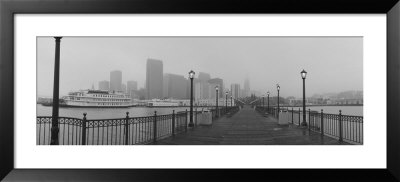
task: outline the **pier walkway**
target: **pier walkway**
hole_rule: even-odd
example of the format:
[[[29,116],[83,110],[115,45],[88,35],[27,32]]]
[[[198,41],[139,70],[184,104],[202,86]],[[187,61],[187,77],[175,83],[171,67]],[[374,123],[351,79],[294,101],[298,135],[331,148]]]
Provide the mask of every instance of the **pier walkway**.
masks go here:
[[[294,125],[278,125],[276,119],[272,117],[265,117],[261,115],[249,106],[244,106],[243,108],[231,117],[226,116],[218,119],[211,126],[198,126],[194,129],[190,129],[185,133],[157,141],[156,144],[161,145],[339,145],[348,144],[326,136],[322,137],[319,133],[309,132],[308,129],[300,128]]]

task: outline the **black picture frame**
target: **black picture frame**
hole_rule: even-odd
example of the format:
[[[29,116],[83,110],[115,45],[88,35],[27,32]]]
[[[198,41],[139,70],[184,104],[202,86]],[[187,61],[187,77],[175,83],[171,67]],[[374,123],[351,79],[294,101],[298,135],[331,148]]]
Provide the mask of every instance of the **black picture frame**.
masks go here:
[[[247,1],[233,0],[190,0],[140,0],[126,1],[102,0],[98,1],[90,0],[83,0],[79,1],[73,0],[18,0],[12,1],[0,0],[0,7],[0,108],[0,178],[9,181],[33,181],[40,180],[57,181],[61,180],[76,181],[131,181],[178,180],[187,181],[188,179],[212,181],[231,178],[244,180],[254,179],[258,180],[287,181],[359,181],[363,180],[382,181],[400,181],[400,153],[399,149],[400,139],[399,111],[400,63],[399,54],[400,34],[400,6],[397,0],[305,0],[301,1],[285,0],[251,0]],[[73,14],[104,13],[185,13],[191,14],[196,13],[202,14],[213,13],[244,14],[255,13],[259,14],[270,13],[377,13],[387,14],[387,160],[387,169],[381,169],[256,169],[125,169],[104,169],[100,170],[86,169],[14,169],[14,162],[14,81],[14,14],[20,14],[32,13],[69,13]]]

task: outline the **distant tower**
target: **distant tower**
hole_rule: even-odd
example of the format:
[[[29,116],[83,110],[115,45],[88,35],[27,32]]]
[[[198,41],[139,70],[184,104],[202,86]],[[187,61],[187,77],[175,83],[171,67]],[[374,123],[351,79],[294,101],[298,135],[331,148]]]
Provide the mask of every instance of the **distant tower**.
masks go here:
[[[110,74],[110,91],[122,91],[122,72],[118,70],[114,70],[116,71],[111,71]]]
[[[147,59],[146,72],[146,99],[152,99],[156,98],[158,99],[162,99],[163,95],[163,64],[161,60],[151,59]]]
[[[95,90],[94,85],[94,83],[92,83],[92,90]]]

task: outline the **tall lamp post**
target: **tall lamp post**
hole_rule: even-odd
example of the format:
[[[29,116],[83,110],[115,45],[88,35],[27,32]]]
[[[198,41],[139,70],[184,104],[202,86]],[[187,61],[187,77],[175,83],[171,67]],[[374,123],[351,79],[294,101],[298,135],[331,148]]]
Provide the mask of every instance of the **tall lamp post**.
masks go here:
[[[52,111],[52,117],[51,134],[51,138],[50,145],[58,145],[59,143],[59,137],[58,139],[59,131],[58,123],[59,113],[59,86],[60,58],[60,42],[62,38],[63,37],[54,37],[55,39],[56,44],[55,51],[55,57],[54,76],[53,95],[53,99],[52,104],[53,102]]]
[[[269,113],[269,96],[270,94],[268,90],[267,95],[267,109]]]
[[[216,91],[216,113],[217,117],[219,117],[219,113],[218,110],[219,112],[218,107],[218,86],[215,87]]]
[[[277,107],[278,115],[278,119],[279,117],[280,108],[279,105],[279,95],[280,87],[278,83],[277,85],[277,90],[278,94],[277,103],[278,109]]]
[[[304,69],[301,72],[301,76],[303,80],[303,120],[301,124],[301,126],[307,126],[306,119],[306,111],[305,100],[306,102],[305,97],[305,81],[307,73]]]
[[[231,94],[230,98],[231,102],[230,106],[233,107],[233,103],[232,100],[233,98]]]
[[[190,102],[190,121],[188,126],[191,127],[195,126],[194,125],[193,120],[193,81],[195,73],[192,69],[189,73],[189,77],[191,81],[191,87]]]
[[[225,109],[225,113],[227,113],[227,101],[228,91],[226,91],[225,96],[226,94],[225,103],[226,101]]]
[[[265,103],[264,105],[265,102],[264,101],[265,96],[263,94],[262,96],[263,100],[262,101],[262,109],[264,110]]]

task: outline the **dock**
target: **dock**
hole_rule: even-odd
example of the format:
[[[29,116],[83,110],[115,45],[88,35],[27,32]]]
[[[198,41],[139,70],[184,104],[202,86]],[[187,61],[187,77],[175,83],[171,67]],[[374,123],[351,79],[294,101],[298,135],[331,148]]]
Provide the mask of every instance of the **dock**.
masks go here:
[[[345,145],[349,143],[340,142],[336,139],[326,136],[322,136],[318,133],[313,132],[309,132],[307,128],[302,128],[295,125],[279,125],[276,119],[270,116],[263,116],[257,112],[250,106],[244,106],[243,108],[231,117],[224,116],[214,121],[212,125],[204,126],[199,126],[190,129],[185,133],[157,141],[155,144],[160,145]]]

